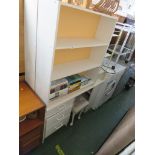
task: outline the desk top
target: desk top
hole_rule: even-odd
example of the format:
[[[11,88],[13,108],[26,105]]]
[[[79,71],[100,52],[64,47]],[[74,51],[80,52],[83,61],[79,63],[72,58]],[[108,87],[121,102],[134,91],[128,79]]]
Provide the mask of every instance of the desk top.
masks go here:
[[[24,82],[20,82],[19,85],[19,117],[26,115],[41,108],[45,106],[41,100],[39,98],[28,85]]]

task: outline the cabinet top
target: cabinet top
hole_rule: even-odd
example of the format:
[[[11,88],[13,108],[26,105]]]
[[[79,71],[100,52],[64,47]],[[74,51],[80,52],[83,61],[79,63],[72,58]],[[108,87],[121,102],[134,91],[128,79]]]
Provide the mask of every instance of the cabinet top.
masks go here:
[[[26,115],[41,108],[45,106],[41,100],[39,98],[28,85],[24,82],[20,82],[19,85],[19,117]]]

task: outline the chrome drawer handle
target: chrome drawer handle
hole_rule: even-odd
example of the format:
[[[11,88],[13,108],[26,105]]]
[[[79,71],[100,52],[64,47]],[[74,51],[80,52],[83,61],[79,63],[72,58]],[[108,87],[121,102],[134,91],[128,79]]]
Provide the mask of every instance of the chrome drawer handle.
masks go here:
[[[55,127],[55,129],[58,129],[62,127],[63,126],[62,122],[59,126]]]

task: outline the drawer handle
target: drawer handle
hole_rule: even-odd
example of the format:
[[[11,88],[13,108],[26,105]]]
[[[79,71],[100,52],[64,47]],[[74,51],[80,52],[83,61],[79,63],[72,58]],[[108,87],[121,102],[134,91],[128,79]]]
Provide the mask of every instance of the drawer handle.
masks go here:
[[[62,120],[64,118],[64,114],[59,114],[60,116],[61,117],[57,118],[58,121]]]
[[[59,111],[63,111],[61,110],[65,109],[65,105],[64,105],[60,107],[59,106]]]
[[[62,122],[59,126],[55,127],[56,130],[60,129],[63,125]]]

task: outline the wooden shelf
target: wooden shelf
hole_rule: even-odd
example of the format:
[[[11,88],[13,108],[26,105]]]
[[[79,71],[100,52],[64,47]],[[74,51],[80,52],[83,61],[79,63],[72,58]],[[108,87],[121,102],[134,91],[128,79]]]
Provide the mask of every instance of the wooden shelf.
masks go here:
[[[81,88],[80,89],[68,94],[64,96],[59,97],[53,100],[49,101],[49,103],[46,109],[48,112],[48,109],[52,108],[50,107],[60,103],[65,102],[74,98],[87,91],[93,88],[94,86],[94,82],[92,81],[90,81],[89,84],[86,85]]]
[[[19,87],[19,117],[26,115],[43,107],[44,107],[44,105],[37,95],[33,92],[31,88],[24,82],[20,82]]]
[[[58,38],[57,40],[56,49],[68,49],[77,48],[90,47],[105,46],[107,46],[107,44],[103,43],[103,42],[96,39],[62,39]]]
[[[38,119],[30,120],[28,119],[24,121],[19,124],[19,129],[20,127],[19,131],[20,129],[20,134],[19,132],[20,137],[28,133],[32,130],[44,124],[44,122],[42,120]]]
[[[55,81],[54,80],[66,77],[72,75],[86,71],[100,66],[99,63],[95,62],[90,61],[92,60],[87,59],[85,60],[83,60],[71,62],[63,64],[54,65],[52,76],[52,77],[51,81]]]
[[[93,14],[106,17],[113,19],[117,19],[117,17],[116,16],[112,16],[102,13],[95,11],[82,7],[71,4],[67,3],[61,2],[61,5],[64,6],[72,8],[83,11]]]

